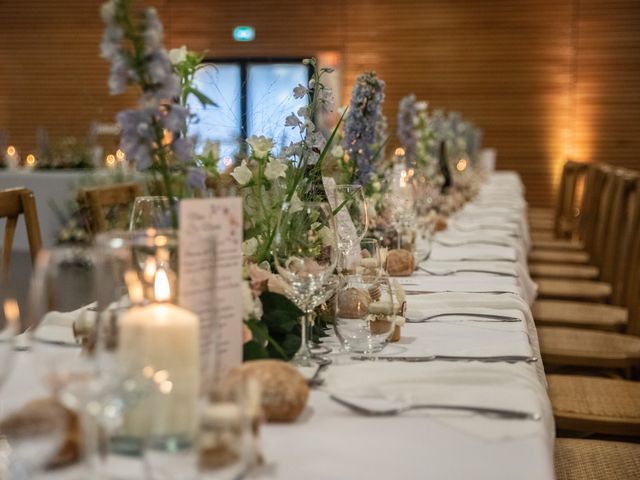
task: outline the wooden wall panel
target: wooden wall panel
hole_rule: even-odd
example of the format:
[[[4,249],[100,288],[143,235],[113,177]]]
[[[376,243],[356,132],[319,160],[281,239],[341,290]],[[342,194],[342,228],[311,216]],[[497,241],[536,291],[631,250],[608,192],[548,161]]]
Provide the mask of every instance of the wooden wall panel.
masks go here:
[[[385,110],[393,132],[399,99],[412,91],[433,106],[461,112],[485,129],[485,144],[498,148],[498,167],[517,169],[523,175],[531,204],[550,205],[563,160],[569,155],[587,160],[606,159],[628,166],[640,166],[636,153],[640,148],[639,122],[640,100],[636,83],[640,69],[639,47],[640,2],[633,0],[486,0],[474,2],[463,0],[327,0],[318,3],[287,0],[152,0],[164,21],[168,48],[185,44],[216,57],[267,56],[306,56],[328,52],[340,61],[342,100],[347,103],[354,78],[365,69],[375,69],[387,83]],[[136,101],[133,95],[110,98],[106,85],[108,66],[97,54],[102,28],[98,13],[100,1],[74,0],[23,0],[19,2],[0,1],[0,128],[8,131],[11,141],[24,150],[34,148],[36,126],[46,126],[52,137],[86,134],[90,121],[110,122],[118,110]],[[231,41],[232,27],[243,24],[256,27],[256,41],[244,44]]]

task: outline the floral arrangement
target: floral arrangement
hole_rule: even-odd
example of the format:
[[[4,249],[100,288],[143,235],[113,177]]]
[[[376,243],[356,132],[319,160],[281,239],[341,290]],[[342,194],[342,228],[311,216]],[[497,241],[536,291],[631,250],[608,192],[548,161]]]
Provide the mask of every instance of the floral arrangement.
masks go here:
[[[386,129],[386,121],[382,115],[381,108],[384,97],[385,82],[377,77],[376,72],[366,72],[358,77],[352,91],[350,110],[345,122],[343,148],[355,168],[355,180],[362,185],[368,184],[375,169],[374,161],[378,158],[382,148],[386,142],[386,138],[382,139]]]
[[[176,179],[183,175],[192,187],[203,187],[205,174],[197,171],[199,166],[194,162],[192,142],[186,135],[189,112],[185,105],[187,96],[193,94],[204,104],[214,104],[211,100],[193,87],[193,74],[201,58],[182,49],[169,53],[164,49],[162,25],[154,8],[145,8],[136,19],[131,18],[131,0],[110,0],[102,5],[101,16],[106,26],[101,45],[101,55],[111,62],[109,88],[112,95],[122,94],[130,85],[137,85],[141,94],[138,108],[122,111],[116,117],[121,130],[120,147],[139,170],[149,170],[156,178],[156,183],[162,186],[162,193],[169,198],[173,225],[178,224],[174,204],[177,197],[185,192],[176,189]]]
[[[82,169],[92,169],[94,168],[92,147],[86,143],[81,141],[74,137],[65,137],[54,143],[46,143],[39,153],[36,169],[63,169],[67,168]]]

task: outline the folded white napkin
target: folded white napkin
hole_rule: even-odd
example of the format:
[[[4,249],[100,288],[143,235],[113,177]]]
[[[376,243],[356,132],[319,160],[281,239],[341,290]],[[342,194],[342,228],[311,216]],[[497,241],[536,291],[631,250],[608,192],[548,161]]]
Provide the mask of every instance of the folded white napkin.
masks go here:
[[[430,273],[420,270],[414,272],[413,277],[431,275],[435,276],[446,274],[451,278],[468,277],[483,277],[485,282],[492,282],[498,275],[491,273],[485,273],[481,271],[494,272],[498,272],[502,274],[515,275],[515,277],[506,277],[515,279],[520,288],[520,292],[527,304],[532,305],[537,296],[537,284],[533,282],[529,275],[528,269],[519,262],[464,261],[426,261],[419,265]],[[478,270],[476,273],[470,270]]]
[[[516,248],[481,244],[473,244],[451,247],[434,243],[431,254],[429,259],[433,261],[478,260],[510,261],[514,262],[518,260]]]
[[[37,341],[59,342],[61,343],[78,344],[73,332],[73,327],[74,323],[79,322],[90,324],[95,322],[96,312],[89,309],[95,308],[95,302],[79,309],[67,312],[52,311],[47,313],[42,319],[36,330],[32,332],[32,338]]]
[[[402,415],[429,416],[467,434],[493,441],[501,441],[533,435],[548,435],[551,442],[554,430],[550,405],[545,391],[526,366],[518,365],[438,362],[414,364],[377,361],[329,368],[326,379],[326,389],[332,394],[366,406],[367,401],[374,407],[379,406],[380,401],[386,401],[389,407],[395,402],[396,406],[419,403],[473,406],[481,407],[514,409],[541,415],[542,421],[500,419],[469,413],[438,410],[416,410]]]
[[[512,322],[506,323],[499,323],[447,322],[427,322],[420,324],[407,324],[403,327],[400,341],[388,344],[380,354],[384,356],[408,356],[427,357],[432,355],[489,357],[496,356],[533,356],[533,351],[530,344],[525,324]]]
[[[498,277],[494,276],[486,277],[460,276],[446,276],[442,277],[431,275],[413,275],[410,277],[398,277],[397,280],[407,293],[418,292],[426,293],[437,292],[460,292],[483,293],[511,293],[516,295],[520,295],[520,290],[517,284],[517,279],[510,277]]]
[[[539,359],[535,366],[541,383],[546,384],[546,379],[541,361],[536,328],[529,306],[524,299],[515,295],[507,294],[499,295],[475,293],[443,292],[420,295],[409,295],[407,299],[407,311],[406,315],[408,319],[423,317],[431,311],[444,311],[459,312],[464,307],[479,311],[483,308],[498,310],[504,310],[505,314],[516,309],[523,314],[526,321],[526,327],[533,353]]]

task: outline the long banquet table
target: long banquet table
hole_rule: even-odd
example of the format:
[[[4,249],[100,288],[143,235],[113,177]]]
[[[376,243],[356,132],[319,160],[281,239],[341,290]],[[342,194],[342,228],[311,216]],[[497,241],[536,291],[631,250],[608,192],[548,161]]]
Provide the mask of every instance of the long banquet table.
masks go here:
[[[377,361],[357,362],[345,354],[338,354],[327,371],[324,386],[312,391],[307,408],[296,424],[270,424],[263,427],[260,435],[265,464],[251,475],[261,479],[297,480],[418,478],[441,479],[541,480],[554,478],[553,461],[554,425],[541,362],[528,363],[436,361],[414,363]],[[449,228],[436,236],[431,257],[423,266],[433,273],[455,270],[488,270],[502,273],[463,272],[453,275],[430,275],[423,271],[401,280],[408,294],[407,324],[403,328],[400,342],[388,345],[382,353],[386,355],[475,355],[480,356],[514,354],[539,356],[536,332],[529,306],[535,297],[535,286],[527,273],[526,252],[529,244],[523,188],[518,176],[510,172],[495,172],[484,184],[478,197],[450,219]],[[465,413],[421,410],[392,417],[366,417],[358,415],[333,402],[328,395],[356,389],[400,395],[409,400],[437,400],[442,403],[514,408],[541,414],[541,421],[500,419]],[[4,390],[4,412],[36,393],[37,383],[25,373],[31,370],[29,353],[19,353],[16,367]],[[519,322],[484,321],[462,315],[466,313],[493,313],[497,312],[519,318]],[[463,314],[436,321],[422,321],[433,312],[459,312]],[[73,478],[63,472],[46,478]]]

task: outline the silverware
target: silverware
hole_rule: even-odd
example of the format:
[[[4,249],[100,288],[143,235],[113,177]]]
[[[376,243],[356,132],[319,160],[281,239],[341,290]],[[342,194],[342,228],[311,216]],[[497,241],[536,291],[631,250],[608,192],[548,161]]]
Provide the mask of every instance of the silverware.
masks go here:
[[[443,361],[477,361],[487,363],[497,363],[501,362],[512,363],[523,362],[528,363],[532,363],[538,360],[536,356],[512,355],[482,356],[466,356],[444,355],[403,356],[357,355],[350,358],[354,360],[365,361],[373,361],[378,360],[389,361],[412,362],[418,363],[420,362]]]
[[[528,420],[539,421],[541,418],[540,414],[518,410],[461,405],[431,404],[414,404],[402,405],[395,407],[389,407],[377,409],[368,408],[357,404],[334,395],[329,395],[332,400],[360,414],[371,416],[389,416],[398,415],[407,411],[421,409],[445,410],[464,411],[489,416],[506,419]]]
[[[418,267],[419,270],[433,276],[448,276],[453,275],[459,273],[484,273],[517,278],[518,277],[517,273],[507,272],[502,272],[489,270],[475,269],[461,269],[437,271],[429,270],[423,267],[419,266]]]
[[[451,293],[482,294],[510,294],[515,295],[515,292],[511,291],[502,290],[490,291],[461,291],[447,290],[439,291],[417,290],[406,290],[405,293],[407,295],[432,294],[439,293]],[[401,284],[402,287],[413,286],[419,286],[414,284]]]
[[[320,378],[321,371],[322,372],[333,362],[329,361],[324,361],[321,363],[319,363],[314,373],[307,381],[307,385],[311,388],[319,386],[324,383],[324,379]]]
[[[433,242],[443,246],[454,247],[469,245],[476,244],[490,245],[506,247],[510,247],[513,245],[504,242],[488,240],[473,240],[462,242],[448,242],[436,239],[434,239]]]
[[[429,321],[436,318],[448,316],[460,316],[477,317],[483,319],[491,319],[492,321],[509,322],[521,322],[521,318],[506,315],[494,314],[471,313],[451,312],[447,312],[429,316],[415,320],[407,319],[410,323],[418,323],[422,322]]]

